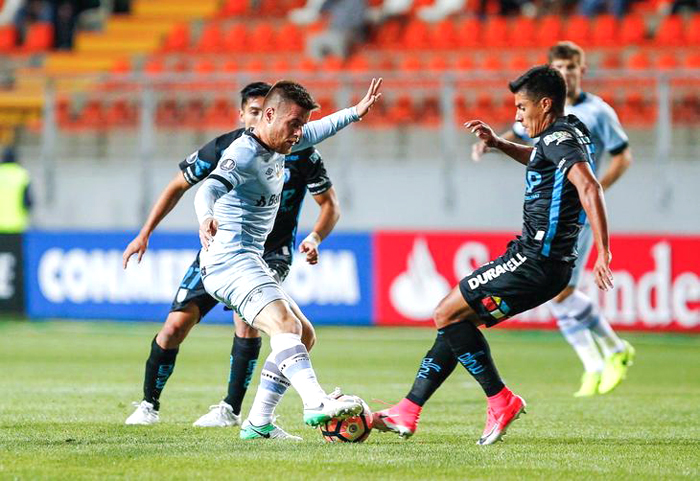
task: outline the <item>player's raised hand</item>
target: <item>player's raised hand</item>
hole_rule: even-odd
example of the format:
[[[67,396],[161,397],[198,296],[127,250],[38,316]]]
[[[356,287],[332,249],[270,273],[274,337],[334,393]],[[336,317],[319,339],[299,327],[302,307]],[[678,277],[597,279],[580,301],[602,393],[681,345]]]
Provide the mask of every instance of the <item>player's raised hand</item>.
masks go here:
[[[358,116],[361,118],[368,113],[372,106],[381,98],[382,94],[379,90],[383,81],[382,77],[378,79],[373,78],[371,82],[368,90],[364,98],[355,106],[357,111]]]
[[[306,260],[309,264],[314,265],[318,263],[319,251],[319,247],[321,240],[320,236],[316,232],[312,232],[302,241],[299,247],[300,253],[306,254]]]
[[[613,276],[609,267],[612,257],[611,253],[608,250],[606,253],[598,255],[596,262],[593,269],[596,284],[602,291],[607,291],[613,288]]]
[[[208,250],[208,248],[217,232],[218,228],[218,221],[212,217],[208,217],[202,222],[200,226],[199,233],[200,241],[204,250]]]
[[[472,120],[465,123],[464,127],[474,134],[483,142],[485,147],[496,147],[501,139],[489,125],[482,121],[478,120]]]
[[[123,253],[123,267],[125,270],[130,259],[134,254],[138,254],[137,257],[137,262],[140,263],[148,247],[148,238],[140,235],[132,240],[126,248]]]

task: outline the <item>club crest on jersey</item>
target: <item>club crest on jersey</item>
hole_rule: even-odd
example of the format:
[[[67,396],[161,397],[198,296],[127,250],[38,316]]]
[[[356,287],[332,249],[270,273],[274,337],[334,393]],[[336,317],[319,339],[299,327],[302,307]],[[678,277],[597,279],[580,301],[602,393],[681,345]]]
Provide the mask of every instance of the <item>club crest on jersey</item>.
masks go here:
[[[236,168],[236,163],[234,159],[228,158],[227,159],[223,159],[220,164],[220,168],[225,171],[230,171]]]
[[[284,172],[284,181],[285,183],[289,182],[289,181],[291,177],[291,173],[289,169],[285,167]]]
[[[194,164],[196,161],[198,157],[198,153],[196,150],[195,152],[189,155],[186,159],[187,164]]]
[[[320,159],[321,158],[319,153],[316,151],[315,151],[309,156],[309,160],[313,163],[317,163]]]
[[[569,139],[573,139],[573,135],[567,131],[558,131],[544,137],[543,141],[544,141],[545,145],[549,145],[551,143],[556,141],[557,146],[562,142]]]

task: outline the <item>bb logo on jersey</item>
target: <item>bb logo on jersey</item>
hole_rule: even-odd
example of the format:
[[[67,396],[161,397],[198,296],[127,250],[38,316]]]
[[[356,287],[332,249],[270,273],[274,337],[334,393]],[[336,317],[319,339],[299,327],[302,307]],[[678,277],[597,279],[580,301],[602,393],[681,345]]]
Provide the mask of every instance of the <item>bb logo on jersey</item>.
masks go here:
[[[279,203],[281,197],[281,193],[279,194],[273,194],[267,199],[263,194],[256,202],[255,206],[258,207],[273,206]]]

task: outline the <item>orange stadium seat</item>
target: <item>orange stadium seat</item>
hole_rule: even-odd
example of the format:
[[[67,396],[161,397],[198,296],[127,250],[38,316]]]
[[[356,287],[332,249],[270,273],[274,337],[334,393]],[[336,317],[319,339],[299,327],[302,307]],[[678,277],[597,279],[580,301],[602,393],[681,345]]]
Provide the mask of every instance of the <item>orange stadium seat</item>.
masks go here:
[[[232,73],[236,73],[240,70],[240,66],[237,60],[230,59],[226,61],[225,61],[221,70],[225,73],[231,74]]]
[[[94,127],[106,128],[104,107],[101,101],[94,99],[87,101],[78,119],[78,127],[85,128],[96,128]]]
[[[340,58],[335,56],[329,55],[324,58],[321,63],[320,70],[325,73],[330,72],[338,72],[342,71],[343,67],[343,62]]]
[[[522,55],[513,55],[510,59],[507,64],[507,69],[514,72],[523,73],[534,66],[534,65],[526,56]]]
[[[590,38],[591,34],[591,27],[589,18],[581,15],[577,15],[569,18],[566,29],[565,34],[567,40],[570,40],[578,44],[583,47],[589,46],[591,42]]]
[[[686,56],[683,63],[683,67],[690,69],[700,69],[700,52],[695,52]]]
[[[281,50],[286,51],[301,52],[304,48],[304,36],[300,28],[291,22],[286,22],[279,30],[277,36],[278,46]]]
[[[166,38],[162,47],[162,51],[167,52],[183,52],[187,50],[190,44],[191,38],[189,24],[176,24],[171,30],[166,37]]]
[[[479,47],[482,26],[480,21],[476,18],[466,18],[459,23],[457,30],[458,42],[458,46],[462,48]]]
[[[296,67],[293,68],[288,59],[284,57],[279,57],[274,60],[271,65],[271,69],[275,74],[279,74],[283,75],[287,74],[293,70],[296,70]]]
[[[120,58],[115,61],[110,69],[110,73],[115,74],[128,74],[131,70],[132,67],[129,58]]]
[[[205,107],[203,99],[199,98],[192,99],[189,99],[185,104],[182,115],[183,122],[179,126],[192,129],[201,130],[205,127]]]
[[[622,64],[619,52],[615,51],[609,53],[604,56],[600,66],[605,69],[617,69],[621,68]]]
[[[156,111],[156,125],[163,127],[174,127],[178,125],[182,122],[182,112],[176,100],[172,99],[166,99],[161,101],[157,104]]]
[[[623,46],[636,45],[642,44],[645,39],[646,33],[646,28],[644,20],[642,16],[637,14],[629,14],[622,19],[620,26],[620,42]]]
[[[223,37],[220,25],[216,22],[212,22],[205,25],[200,36],[195,48],[195,51],[199,53],[217,53],[222,51],[223,47]]]
[[[420,72],[424,69],[423,63],[419,57],[409,55],[404,57],[400,64],[399,68],[404,72],[408,72],[413,73]]]
[[[277,48],[277,41],[275,31],[271,24],[264,22],[259,22],[251,29],[249,37],[254,40],[251,45],[250,45],[255,52],[264,52],[266,53],[275,51]]]
[[[687,41],[690,45],[695,46],[700,46],[700,14],[696,12],[690,20],[687,31]]]
[[[652,65],[648,55],[645,51],[639,51],[632,55],[628,58],[626,63],[626,67],[632,70],[646,70],[651,69]]]
[[[403,47],[407,49],[418,50],[424,50],[431,47],[431,37],[430,30],[427,24],[420,20],[414,19],[407,24],[404,30],[402,42]]]
[[[591,34],[591,42],[594,47],[612,47],[617,46],[619,41],[618,38],[619,27],[617,19],[612,15],[609,14],[605,15],[601,15],[596,18]]]
[[[225,31],[223,39],[223,47],[226,52],[242,52],[246,51],[248,42],[248,34],[246,26],[242,23],[237,23]]]
[[[468,71],[474,69],[474,61],[471,55],[465,54],[458,58],[455,64],[456,69],[462,71]]]
[[[217,98],[206,107],[203,121],[206,127],[230,130],[236,125],[237,118],[236,113],[237,108],[229,98]]]
[[[485,58],[480,65],[481,69],[491,71],[498,71],[503,69],[503,63],[500,55],[490,55]]]
[[[13,25],[2,25],[0,28],[0,53],[7,53],[15,49],[17,42],[17,31]]]
[[[203,59],[196,62],[193,68],[194,72],[199,75],[208,75],[213,74],[216,70],[216,66],[211,60],[207,59]]]
[[[538,27],[534,34],[536,40],[536,44],[541,47],[547,48],[553,45],[558,41],[566,38],[565,34],[562,30],[562,21],[560,17],[556,15],[547,15],[538,21]]]
[[[22,47],[25,52],[31,53],[45,51],[53,47],[54,39],[54,29],[52,24],[47,22],[37,22],[30,25],[23,45]]]
[[[413,101],[411,97],[407,95],[401,95],[395,99],[389,108],[388,113],[388,119],[392,124],[412,123],[415,117]]]
[[[138,114],[135,106],[124,99],[117,99],[108,106],[105,113],[105,120],[106,124],[112,127],[126,127],[135,126],[138,118]]]
[[[529,17],[519,16],[513,22],[509,30],[508,43],[513,46],[532,47],[537,45],[536,33],[539,27],[534,19]]]
[[[345,66],[348,71],[355,73],[362,73],[366,72],[370,70],[370,65],[369,61],[365,55],[359,54],[355,54],[346,62]]]
[[[456,49],[459,44],[457,30],[453,21],[448,19],[440,21],[436,24],[432,31],[431,40],[430,45],[431,43],[432,48],[441,50]]]
[[[227,0],[222,8],[219,13],[222,16],[235,16],[242,15],[246,13],[248,8],[249,0]]]
[[[482,32],[482,41],[485,46],[492,47],[504,47],[508,45],[509,37],[509,27],[507,19],[501,16],[491,16],[485,21]]]
[[[253,58],[244,63],[243,71],[251,73],[259,74],[267,70],[265,63],[259,58]]]
[[[655,64],[655,68],[665,71],[669,71],[674,69],[679,66],[678,60],[677,60],[675,55],[671,53],[666,53],[661,55],[656,59]]]
[[[402,34],[401,24],[395,20],[389,20],[379,27],[374,36],[373,42],[381,49],[391,49],[400,47],[400,45]]]
[[[428,96],[423,99],[418,108],[418,116],[417,121],[422,125],[429,127],[435,127],[440,125],[441,121],[441,112],[439,98],[432,96]]]
[[[427,70],[431,72],[443,72],[447,70],[451,69],[452,66],[450,61],[444,55],[438,54],[434,54],[428,61],[426,65]]]
[[[305,57],[299,62],[298,67],[301,72],[311,73],[315,72],[319,69],[316,63],[312,58]]]
[[[144,72],[149,75],[157,75],[161,74],[165,71],[165,67],[164,63],[162,59],[158,57],[154,57],[147,60],[143,68]]]
[[[672,15],[664,18],[661,22],[656,32],[655,39],[654,38],[655,44],[663,46],[682,46],[685,42],[685,38],[683,20],[680,16]]]

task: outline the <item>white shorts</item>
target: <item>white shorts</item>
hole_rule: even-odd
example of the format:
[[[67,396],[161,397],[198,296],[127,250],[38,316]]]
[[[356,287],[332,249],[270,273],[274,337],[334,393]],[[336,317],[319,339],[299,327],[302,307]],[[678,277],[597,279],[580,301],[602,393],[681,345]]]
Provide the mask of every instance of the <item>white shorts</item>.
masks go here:
[[[257,253],[245,251],[227,255],[207,255],[207,251],[203,251],[200,258],[202,281],[207,292],[217,300],[225,304],[237,312],[246,323],[252,327],[255,319],[265,306],[276,300],[289,300],[267,265]]]
[[[583,273],[593,245],[592,232],[590,225],[587,221],[583,226],[579,234],[577,245],[578,256],[568,286],[573,287],[577,286]]]

